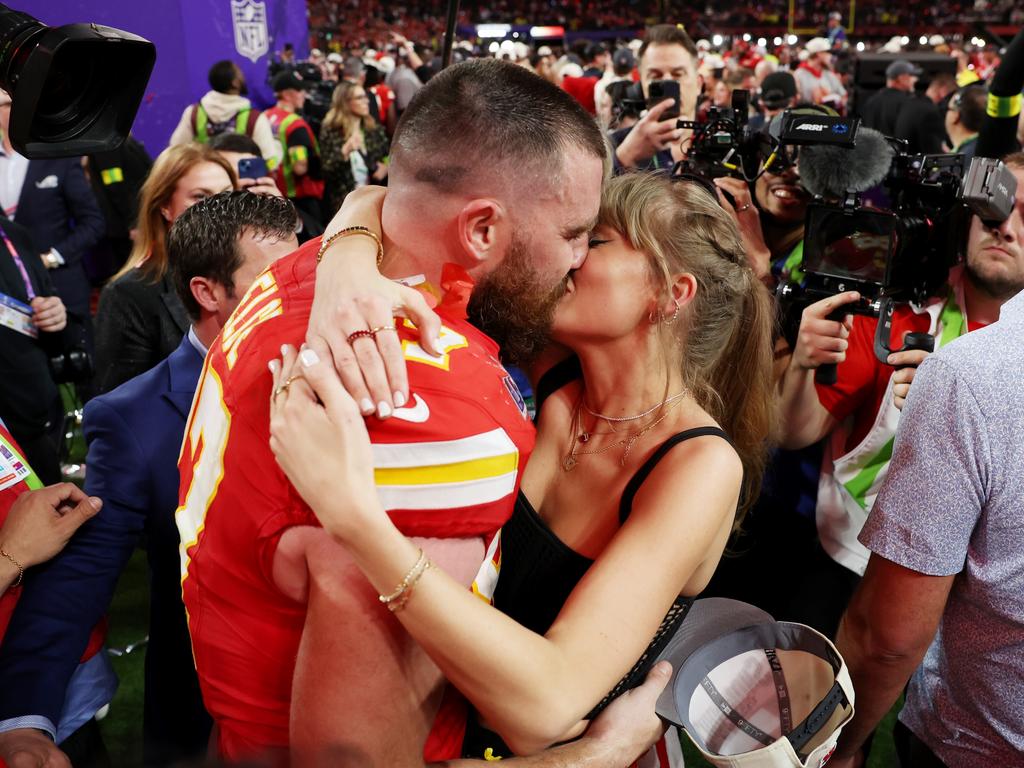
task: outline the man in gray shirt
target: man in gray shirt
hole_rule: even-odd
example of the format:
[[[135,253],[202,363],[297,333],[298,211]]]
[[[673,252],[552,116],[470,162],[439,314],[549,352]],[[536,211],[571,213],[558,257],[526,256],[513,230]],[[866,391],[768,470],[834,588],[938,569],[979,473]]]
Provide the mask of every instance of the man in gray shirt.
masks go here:
[[[873,552],[865,576],[843,619],[836,644],[848,663],[857,693],[857,716],[843,731],[833,765],[854,765],[863,741],[894,702],[913,671],[895,736],[903,766],[999,766],[1020,764],[1024,745],[1024,390],[1024,295],[1023,291],[1003,304],[998,322],[961,338],[929,357],[918,370],[900,422],[890,473],[859,538]],[[1007,257],[1024,258],[1020,242],[1007,243]],[[1024,206],[1019,202],[1013,215],[1019,226]]]

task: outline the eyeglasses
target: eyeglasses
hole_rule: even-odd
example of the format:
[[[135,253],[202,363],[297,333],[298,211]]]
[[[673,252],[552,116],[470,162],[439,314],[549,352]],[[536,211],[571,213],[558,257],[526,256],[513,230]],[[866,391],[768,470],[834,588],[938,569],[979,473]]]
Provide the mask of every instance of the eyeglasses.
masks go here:
[[[370,97],[366,94],[361,94],[363,95],[351,96],[348,101],[368,101]]]

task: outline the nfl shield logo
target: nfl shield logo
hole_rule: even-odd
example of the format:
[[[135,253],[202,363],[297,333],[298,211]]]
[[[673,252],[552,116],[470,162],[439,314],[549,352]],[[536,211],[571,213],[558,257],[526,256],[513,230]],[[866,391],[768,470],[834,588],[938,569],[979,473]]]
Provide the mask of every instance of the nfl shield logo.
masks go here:
[[[269,51],[269,45],[265,3],[261,0],[231,0],[233,26],[236,49],[239,54],[255,62]]]

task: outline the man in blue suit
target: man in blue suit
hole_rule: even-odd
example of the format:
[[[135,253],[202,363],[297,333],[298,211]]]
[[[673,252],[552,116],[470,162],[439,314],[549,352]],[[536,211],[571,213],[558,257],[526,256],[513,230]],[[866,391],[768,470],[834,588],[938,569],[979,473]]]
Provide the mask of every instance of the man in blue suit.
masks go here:
[[[0,203],[6,215],[31,233],[37,252],[50,272],[51,281],[68,310],[89,327],[90,286],[82,262],[84,256],[105,235],[105,224],[101,211],[78,158],[28,160],[14,150],[8,137],[11,103],[9,95],[0,90],[0,130],[2,134],[2,151],[0,155]]]
[[[20,751],[63,759],[52,740],[71,675],[93,627],[107,610],[119,575],[144,532],[151,573],[150,637],[145,665],[144,758],[146,766],[165,765],[206,754],[211,724],[201,702],[180,591],[179,538],[173,515],[179,503],[177,461],[187,418],[207,350],[249,286],[268,265],[297,247],[295,209],[286,199],[239,191],[221,193],[193,206],[177,220],[169,235],[169,255],[175,287],[192,319],[191,329],[175,352],[151,370],[88,402],[83,425],[88,443],[86,492],[103,500],[103,511],[77,534],[62,554],[38,573],[26,575],[24,590],[0,651],[0,760]]]

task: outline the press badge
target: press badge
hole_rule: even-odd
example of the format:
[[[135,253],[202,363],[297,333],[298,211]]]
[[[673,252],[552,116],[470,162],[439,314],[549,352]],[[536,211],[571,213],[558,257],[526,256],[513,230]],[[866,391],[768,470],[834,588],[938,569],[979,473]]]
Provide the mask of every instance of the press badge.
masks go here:
[[[8,446],[4,440],[0,437],[0,491],[26,480],[32,473],[31,469]]]
[[[30,306],[0,292],[0,326],[9,328],[17,332],[33,338],[38,338],[38,329],[32,321],[33,310]]]

